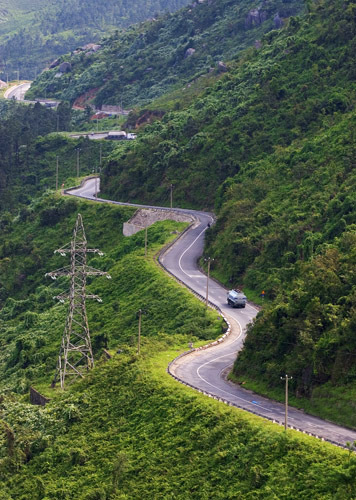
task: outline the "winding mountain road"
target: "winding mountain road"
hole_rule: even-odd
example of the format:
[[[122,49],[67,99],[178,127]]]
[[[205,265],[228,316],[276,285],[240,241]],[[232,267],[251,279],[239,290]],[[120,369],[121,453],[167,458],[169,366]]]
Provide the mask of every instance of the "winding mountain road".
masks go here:
[[[34,101],[25,99],[25,96],[28,90],[30,89],[32,82],[23,82],[25,83],[17,84],[13,85],[6,90],[4,94],[4,99],[13,99],[21,102],[27,104],[34,104],[39,103],[47,107],[57,107],[60,101],[56,101],[49,99],[37,99]]]
[[[7,99],[13,99],[21,101],[24,101],[24,98],[26,93],[29,89],[31,85],[32,82],[25,82],[25,83],[14,85],[5,91],[4,96]]]
[[[284,422],[284,405],[260,396],[226,380],[226,375],[232,366],[243,343],[246,326],[256,315],[258,311],[253,305],[247,304],[245,309],[231,309],[226,302],[226,289],[211,279],[209,285],[209,301],[220,309],[231,325],[231,334],[223,341],[207,349],[193,351],[175,360],[170,366],[170,373],[178,379],[199,390],[213,395],[245,410],[280,423]],[[180,237],[160,258],[161,264],[173,275],[198,294],[205,297],[207,277],[198,269],[197,260],[203,254],[204,238],[208,223],[213,223],[213,214],[199,211],[180,209],[174,211],[187,213],[193,216],[196,221],[193,226]],[[290,406],[288,410],[290,427],[342,446],[349,442],[356,442],[356,431],[341,427],[305,413]],[[146,205],[136,205],[106,200],[95,197],[95,192],[99,190],[100,179],[87,179],[81,187],[69,190],[65,193],[99,202],[144,208],[159,208],[163,210],[170,210],[169,208],[153,207]]]

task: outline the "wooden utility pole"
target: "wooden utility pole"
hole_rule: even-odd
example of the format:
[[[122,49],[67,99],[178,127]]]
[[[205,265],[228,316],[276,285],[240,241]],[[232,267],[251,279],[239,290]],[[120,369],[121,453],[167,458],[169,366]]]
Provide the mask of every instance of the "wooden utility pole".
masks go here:
[[[287,373],[285,376],[286,377],[281,377],[280,376],[281,380],[285,380],[285,426],[285,431],[287,431],[288,425],[288,381],[292,379],[292,377],[288,377]]]

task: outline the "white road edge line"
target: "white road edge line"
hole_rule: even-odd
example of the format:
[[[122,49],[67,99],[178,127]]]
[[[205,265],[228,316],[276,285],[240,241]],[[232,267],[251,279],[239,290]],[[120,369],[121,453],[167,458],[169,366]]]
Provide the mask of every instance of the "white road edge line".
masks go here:
[[[199,378],[207,384],[216,389],[247,403],[253,406],[257,406],[267,411],[271,412],[273,411],[261,405],[254,403],[232,393],[218,387],[214,385],[209,382],[200,374],[200,370],[207,365],[220,359],[233,354],[236,356],[236,351],[231,351],[231,352],[215,358],[211,360],[204,363],[197,368],[197,374]],[[233,342],[234,343],[238,341],[242,335],[243,330],[241,324],[236,318],[232,318],[238,325],[240,330],[239,334]]]
[[[190,275],[183,270],[181,263],[182,259],[185,254],[196,242],[207,229],[206,226],[199,234],[195,239],[185,250],[181,255],[179,261],[179,266],[181,270],[184,274],[190,278],[191,278],[191,275]]]

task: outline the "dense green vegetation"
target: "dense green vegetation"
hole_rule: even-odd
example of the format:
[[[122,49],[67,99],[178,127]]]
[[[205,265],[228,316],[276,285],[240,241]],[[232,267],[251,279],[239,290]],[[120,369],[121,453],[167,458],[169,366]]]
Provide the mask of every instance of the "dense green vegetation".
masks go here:
[[[98,107],[104,104],[121,104],[126,108],[145,103],[175,88],[181,89],[184,84],[212,71],[219,72],[217,65],[218,61],[228,61],[243,49],[250,46],[266,32],[282,24],[282,20],[300,11],[305,3],[301,0],[265,0],[253,18],[249,12],[256,7],[257,2],[249,0],[219,0],[219,1],[195,3],[176,13],[164,15],[155,20],[131,27],[128,31],[118,32],[102,41],[102,48],[97,53],[89,55],[81,51],[70,58],[63,56],[60,61],[70,61],[72,67],[70,72],[58,76],[58,68],[43,73],[30,90],[27,96],[39,96],[48,95],[72,102],[78,97],[86,95],[86,100]],[[277,13],[281,16],[275,19]]]
[[[44,107],[39,104],[28,106],[20,105],[13,101],[0,101],[0,152],[1,156],[0,169],[0,210],[18,211],[19,205],[24,206],[28,205],[33,197],[42,193],[47,189],[55,189],[56,183],[56,168],[58,156],[58,187],[64,186],[69,187],[75,185],[77,175],[78,153],[79,149],[79,176],[99,171],[100,157],[100,148],[104,157],[112,149],[113,145],[111,141],[91,141],[86,138],[72,139],[60,132],[70,129],[76,123],[75,116],[67,105],[61,104],[56,111]]]
[[[0,384],[2,394],[0,400],[0,489],[3,500],[28,499],[62,499],[187,498],[289,498],[352,499],[355,493],[355,458],[350,453],[293,432],[286,435],[281,428],[203,397],[179,385],[165,373],[166,365],[188,342],[215,337],[221,333],[222,324],[213,311],[207,312],[204,306],[179,285],[169,278],[152,262],[152,256],[163,243],[173,237],[172,230],[185,225],[167,221],[151,227],[148,232],[149,259],[144,258],[143,235],[139,233],[131,238],[122,238],[122,223],[132,215],[133,209],[83,202],[46,195],[33,202],[26,213],[12,220],[0,237],[1,243],[0,278],[7,288],[0,315]],[[96,362],[96,368],[83,380],[64,393],[49,388],[64,323],[65,307],[53,304],[52,298],[64,284],[45,284],[44,272],[62,265],[63,257],[53,256],[53,250],[69,240],[78,210],[83,216],[89,243],[105,250],[105,257],[92,257],[90,264],[109,271],[113,279],[97,278],[90,283],[90,290],[101,295],[104,304],[87,304]],[[53,399],[44,409],[26,404],[28,386],[34,384]],[[136,354],[137,310],[143,307],[148,311],[144,317],[141,357]],[[102,347],[108,347],[114,358],[105,362],[100,356]],[[115,354],[118,346],[123,352]]]
[[[61,305],[54,306],[52,298],[66,289],[69,282],[59,283],[44,278],[45,273],[67,264],[62,257],[53,255],[53,251],[69,241],[74,225],[76,214],[80,209],[86,225],[89,242],[107,253],[104,259],[93,258],[90,262],[92,266],[109,271],[114,281],[96,279],[90,287],[105,300],[103,306],[88,304],[90,322],[93,332],[93,344],[99,349],[104,346],[130,345],[137,329],[136,313],[140,307],[148,310],[145,319],[145,335],[167,334],[171,333],[213,338],[219,334],[221,326],[213,313],[206,314],[203,307],[178,286],[170,285],[160,271],[142,259],[143,241],[142,233],[127,240],[122,235],[122,225],[133,213],[133,209],[120,209],[84,203],[79,205],[72,199],[57,199],[52,196],[45,195],[22,210],[19,216],[12,221],[5,215],[1,220],[3,228],[0,237],[0,318],[3,348],[1,353],[0,378],[2,387],[8,387],[18,392],[26,391],[31,381],[44,377],[48,381],[48,371],[50,366],[54,367],[66,311]],[[159,248],[175,226],[168,222],[157,228],[149,229],[149,240],[152,248]]]
[[[122,238],[122,225],[134,210],[82,202],[43,191],[54,186],[56,156],[60,156],[61,176],[69,183],[76,174],[76,148],[81,147],[81,173],[89,173],[98,166],[99,144],[82,139],[77,142],[57,133],[72,126],[69,108],[64,104],[57,113],[38,106],[18,108],[10,102],[0,109],[2,115],[0,226],[0,499],[86,499],[173,498],[354,499],[356,494],[356,456],[302,435],[293,433],[207,399],[179,385],[164,373],[168,362],[191,342],[200,343],[220,335],[224,326],[214,311],[209,311],[177,283],[166,277],[151,258],[184,225],[165,221],[148,230],[149,258],[144,258],[143,234]],[[229,73],[198,78],[180,100],[176,92],[160,98],[164,113],[151,103],[148,111],[137,110],[129,119],[132,125],[146,115],[155,122],[145,127],[137,141],[120,144],[110,153],[111,144],[102,145],[108,157],[103,179],[106,196],[168,204],[167,188],[173,182],[176,204],[217,209],[217,224],[207,232],[207,253],[215,259],[211,271],[223,281],[265,291],[267,304],[248,331],[244,349],[234,368],[234,377],[257,390],[280,398],[280,374],[291,374],[291,401],[309,411],[356,428],[355,261],[355,71],[354,67],[356,8],[349,0],[308,2],[308,16],[290,19],[284,31],[272,31],[262,38],[262,48],[252,48],[228,63]],[[65,280],[52,283],[43,274],[64,264],[63,259],[52,251],[69,241],[78,211],[83,215],[89,244],[105,251],[104,258],[92,257],[89,264],[109,272],[113,279],[89,279],[89,290],[103,298],[103,304],[87,303],[96,368],[66,392],[50,389],[67,309],[51,299],[68,286]],[[30,384],[52,398],[45,409],[27,404]],[[137,356],[137,310],[144,308],[142,354]],[[161,33],[174,24],[174,15],[157,21]],[[196,12],[217,13],[215,2],[191,9]],[[114,359],[104,362],[103,348],[109,349]],[[149,24],[136,29],[154,29]]]
[[[293,377],[292,389],[296,396],[310,398],[313,411],[355,426],[354,405],[356,355],[353,331],[355,299],[353,240],[356,218],[353,188],[355,184],[355,64],[356,16],[353,2],[325,1],[309,5],[309,14],[300,18],[291,18],[286,28],[279,32],[273,31],[263,37],[261,49],[252,49],[230,64],[230,71],[183,110],[166,113],[163,118],[146,127],[135,144],[118,147],[110,157],[103,179],[104,192],[110,197],[159,203],[165,200],[169,184],[174,183],[175,204],[202,208],[215,206],[218,215],[217,224],[207,233],[209,255],[215,257],[213,273],[224,282],[242,285],[259,293],[265,289],[267,299],[275,302],[260,315],[250,330],[244,353],[234,369],[241,380],[248,378],[265,383],[264,392],[280,384],[279,375],[288,371]],[[345,395],[332,412],[327,407],[328,397],[336,397],[342,389]]]
[[[187,0],[152,0],[143,2],[118,0],[103,0],[99,3],[94,0],[87,0],[83,3],[79,0],[33,0],[29,1],[13,0],[0,2],[0,54],[2,78],[6,80],[6,74],[13,78],[18,70],[22,78],[33,79],[50,63],[57,57],[87,43],[98,42],[105,33],[118,28],[124,28],[133,23],[143,21],[161,12],[174,11],[187,4]]]
[[[69,393],[48,405],[45,409],[29,407],[5,398],[1,404],[2,418],[7,419],[3,427],[8,437],[1,447],[2,499],[28,499],[29,492],[34,499],[108,499],[171,498],[182,500],[188,497],[198,500],[243,498],[248,499],[294,499],[351,500],[355,494],[355,458],[346,452],[291,431],[286,437],[282,429],[242,412],[227,407],[196,394],[168,379],[164,372],[167,357],[148,359],[155,354],[150,349],[145,360],[137,360],[134,355],[124,354],[104,365],[98,366],[90,376]],[[155,349],[165,347],[156,343]]]
[[[354,339],[355,309],[355,229],[356,217],[354,197],[355,171],[353,167],[355,147],[352,135],[356,122],[355,113],[349,113],[317,140],[276,154],[267,162],[261,162],[269,173],[269,181],[260,171],[254,179],[255,186],[244,184],[244,192],[234,204],[236,208],[250,205],[254,220],[250,219],[251,214],[243,213],[236,229],[232,229],[232,221],[226,221],[224,231],[240,231],[240,237],[235,247],[240,256],[239,263],[242,269],[246,266],[245,282],[250,286],[257,284],[274,300],[274,304],[264,310],[248,336],[244,352],[236,365],[236,373],[256,378],[262,375],[265,383],[275,386],[279,385],[279,374],[286,371],[294,376],[293,389],[297,395],[312,398],[312,408],[319,405],[318,398],[323,400],[323,413],[329,417],[356,426],[354,398],[356,375],[356,347]],[[265,197],[251,207],[251,193],[263,182]],[[250,260],[247,254],[254,247],[255,263],[248,268]],[[343,392],[335,405],[330,405],[330,397]],[[314,388],[326,383],[324,392]],[[279,183],[279,193],[271,186]]]

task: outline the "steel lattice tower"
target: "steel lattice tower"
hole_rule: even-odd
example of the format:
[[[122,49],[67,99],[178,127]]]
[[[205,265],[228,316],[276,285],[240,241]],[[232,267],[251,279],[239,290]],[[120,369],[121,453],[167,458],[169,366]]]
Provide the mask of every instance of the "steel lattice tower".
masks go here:
[[[82,217],[78,214],[72,241],[67,245],[53,252],[63,256],[70,255],[71,261],[69,266],[45,274],[53,279],[63,276],[70,276],[70,288],[69,293],[53,297],[63,303],[69,299],[69,307],[55,375],[52,386],[54,387],[59,378],[62,390],[66,380],[71,383],[78,377],[84,377],[85,373],[94,366],[94,361],[86,310],[86,299],[94,299],[101,303],[99,296],[86,294],[86,286],[87,276],[106,276],[110,279],[109,274],[93,268],[87,265],[87,253],[104,254],[97,249],[88,249]]]

